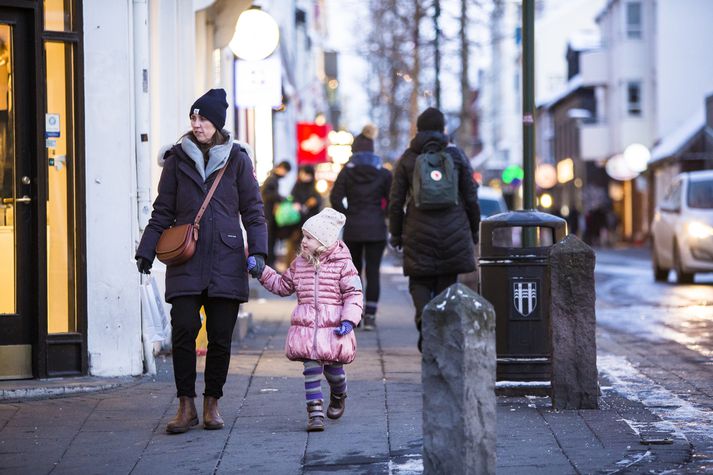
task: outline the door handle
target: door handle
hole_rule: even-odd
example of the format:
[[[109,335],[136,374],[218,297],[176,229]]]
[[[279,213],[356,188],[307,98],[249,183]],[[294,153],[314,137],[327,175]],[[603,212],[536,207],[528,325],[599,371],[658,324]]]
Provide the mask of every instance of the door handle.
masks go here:
[[[3,204],[24,203],[29,203],[33,200],[28,196],[26,195],[20,198],[3,198],[2,201]]]

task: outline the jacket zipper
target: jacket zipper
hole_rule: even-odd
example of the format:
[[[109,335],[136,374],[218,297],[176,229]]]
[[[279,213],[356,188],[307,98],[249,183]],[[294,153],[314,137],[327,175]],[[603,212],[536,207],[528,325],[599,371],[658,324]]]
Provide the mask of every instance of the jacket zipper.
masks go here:
[[[316,357],[317,353],[316,343],[317,339],[317,331],[319,327],[319,318],[317,298],[318,294],[318,290],[317,286],[318,282],[318,268],[316,268],[314,274],[314,296],[315,318],[315,328],[313,340],[313,353]]]

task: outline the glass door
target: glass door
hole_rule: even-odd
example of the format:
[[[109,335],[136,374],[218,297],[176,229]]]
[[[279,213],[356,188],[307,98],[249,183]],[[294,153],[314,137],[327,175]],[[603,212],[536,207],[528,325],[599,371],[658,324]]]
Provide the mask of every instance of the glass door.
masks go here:
[[[2,8],[0,12],[0,370],[0,379],[33,378],[33,339],[36,334],[36,307],[32,303],[36,298],[36,260],[33,256],[37,241],[33,226],[36,221],[36,174],[33,170],[36,158],[33,130],[36,130],[36,118],[32,115],[36,109],[31,91],[34,84],[31,19],[31,12]]]

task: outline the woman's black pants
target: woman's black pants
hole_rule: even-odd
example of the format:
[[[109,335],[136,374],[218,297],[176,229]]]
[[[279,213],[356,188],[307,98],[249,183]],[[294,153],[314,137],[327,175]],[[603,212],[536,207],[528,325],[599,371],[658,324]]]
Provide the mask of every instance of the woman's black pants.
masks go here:
[[[357,272],[361,275],[364,267],[366,280],[365,289],[365,314],[375,315],[377,307],[380,295],[380,266],[384,250],[386,245],[386,241],[376,241],[372,242],[362,241],[344,241],[350,252]]]
[[[230,360],[231,340],[239,309],[240,302],[235,299],[208,297],[206,290],[200,295],[181,296],[171,299],[172,351],[174,375],[178,396],[196,397],[195,387],[196,375],[196,346],[195,341],[201,327],[200,310],[201,306],[205,308],[208,343],[204,374],[205,384],[204,396],[222,397]]]

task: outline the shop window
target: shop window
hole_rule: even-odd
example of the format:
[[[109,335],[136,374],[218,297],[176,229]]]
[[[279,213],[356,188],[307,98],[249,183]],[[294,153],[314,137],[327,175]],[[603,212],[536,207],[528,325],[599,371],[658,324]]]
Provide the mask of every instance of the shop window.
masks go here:
[[[44,29],[50,31],[72,31],[73,27],[72,22],[72,16],[73,0],[44,0]]]
[[[15,153],[13,140],[15,133],[13,112],[12,67],[12,26],[2,24],[0,28],[0,200],[0,263],[0,314],[14,314],[16,310],[16,275],[15,262],[16,258],[15,237],[14,199],[15,195]]]
[[[73,83],[74,46],[70,43],[47,41],[45,45],[46,69],[46,136],[47,203],[46,207],[47,229],[47,281],[48,333],[76,332],[77,328],[75,305],[75,282],[76,284],[74,205],[75,161]]]

